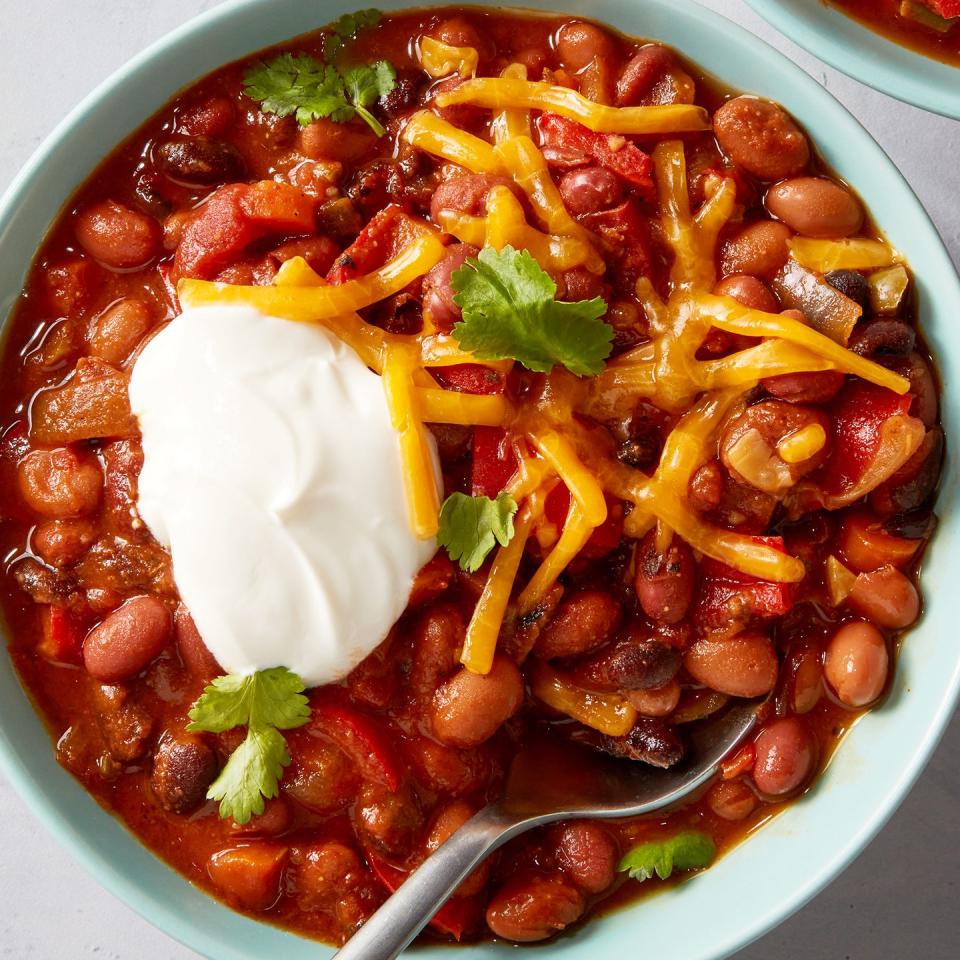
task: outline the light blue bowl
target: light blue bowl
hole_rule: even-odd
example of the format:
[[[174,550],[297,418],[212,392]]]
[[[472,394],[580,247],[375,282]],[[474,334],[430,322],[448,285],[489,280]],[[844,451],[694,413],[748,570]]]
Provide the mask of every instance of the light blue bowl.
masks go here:
[[[922,624],[908,636],[890,702],[856,726],[816,790],[699,877],[648,902],[591,923],[546,948],[552,958],[607,960],[643,953],[664,960],[716,960],[749,943],[801,906],[844,868],[883,825],[910,788],[935,747],[952,712],[960,683],[960,656],[954,640],[960,607],[949,558],[960,553],[956,477],[950,460],[940,503],[943,522],[929,555],[923,588],[929,604]],[[827,161],[860,190],[883,228],[918,269],[923,322],[947,384],[960,383],[955,334],[960,285],[938,235],[913,193],[872,139],[831,96],[786,59],[733,24],[684,0],[526,0],[527,6],[598,17],[629,33],[666,40],[733,86],[779,100],[812,132]],[[74,110],[36,154],[0,203],[0,315],[4,316],[16,298],[34,252],[64,201],[107,151],[184,86],[223,63],[321,25],[358,4],[352,0],[307,5],[301,0],[238,0],[201,16],[137,57]],[[167,933],[213,960],[312,960],[331,955],[324,947],[238,915],[196,890],[147,851],[56,764],[51,743],[5,656],[0,665],[0,757],[4,772],[51,831],[109,890]],[[459,953],[470,960],[519,956],[512,947],[483,945]],[[960,395],[947,387],[945,418],[952,443]],[[433,947],[420,952],[437,960],[454,956],[445,948]],[[405,0],[379,0],[386,10],[406,6]]]
[[[960,68],[936,60],[894,43],[820,0],[746,0],[756,11],[790,39],[837,69],[862,82],[893,97],[951,118],[960,119]]]

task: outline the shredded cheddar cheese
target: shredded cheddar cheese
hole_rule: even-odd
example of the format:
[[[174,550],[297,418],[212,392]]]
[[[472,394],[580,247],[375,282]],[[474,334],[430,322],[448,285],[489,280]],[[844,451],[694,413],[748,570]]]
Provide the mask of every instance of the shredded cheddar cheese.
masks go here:
[[[425,35],[419,39],[417,50],[421,66],[430,77],[436,79],[457,73],[463,79],[475,75],[479,60],[477,49],[470,47],[456,47]]]
[[[505,174],[491,144],[452,125],[431,111],[425,110],[416,113],[408,120],[401,136],[410,145],[464,167],[474,173],[489,174]]]
[[[513,137],[530,136],[532,132],[529,111],[508,107],[503,110],[495,116],[491,124],[491,131],[495,144],[499,145]],[[513,63],[506,66],[500,75],[507,79],[527,80],[527,69],[523,64]]]
[[[556,710],[567,715],[604,734],[614,737],[625,736],[636,723],[637,711],[629,702],[619,695],[593,692],[573,685],[545,663],[539,661],[534,668],[532,683],[532,692],[541,701]]]

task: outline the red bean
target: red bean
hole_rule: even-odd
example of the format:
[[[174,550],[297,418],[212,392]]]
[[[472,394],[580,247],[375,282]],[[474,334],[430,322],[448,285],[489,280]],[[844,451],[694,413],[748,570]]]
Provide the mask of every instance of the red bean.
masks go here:
[[[838,629],[827,646],[824,669],[826,679],[838,699],[846,706],[857,709],[867,706],[879,698],[886,685],[889,666],[889,655],[884,637],[876,627],[864,621],[855,620],[845,624]]]
[[[520,672],[514,663],[502,655],[496,655],[490,674],[480,675],[463,668],[437,690],[432,702],[431,721],[434,734],[443,742],[458,747],[471,747],[488,740],[519,707],[523,699],[523,682]]]
[[[217,774],[218,767],[216,755],[201,737],[181,731],[176,733],[167,732],[161,738],[156,750],[151,777],[151,787],[161,806],[166,810],[180,814],[187,813],[201,804],[205,797],[207,789]]]
[[[685,617],[691,603],[695,585],[696,565],[691,548],[679,536],[674,536],[666,550],[662,554],[656,549],[657,530],[651,530],[637,548],[635,588],[639,602],[647,616],[660,623],[675,624]]]
[[[202,639],[193,619],[185,605],[180,603],[174,613],[174,630],[177,649],[184,664],[192,675],[206,683],[224,672]]]
[[[78,241],[85,251],[108,268],[125,270],[144,266],[161,251],[162,230],[158,222],[148,215],[108,199],[97,203],[85,209],[78,215],[75,229]]]
[[[615,879],[619,855],[617,843],[608,830],[599,823],[587,821],[566,824],[551,831],[548,839],[550,844],[556,846],[558,864],[579,889],[588,894],[597,895],[609,888]]]
[[[582,916],[586,905],[583,896],[561,872],[549,874],[535,874],[515,876],[496,892],[490,902],[486,914],[487,924],[495,936],[514,942],[532,942],[545,939],[564,929]]]
[[[721,781],[714,784],[707,796],[707,801],[710,807],[715,814],[725,820],[733,822],[743,820],[753,812],[759,804],[758,799],[746,783],[740,780]]]
[[[474,245],[461,243],[452,245],[444,257],[423,277],[423,306],[424,316],[432,321],[439,331],[448,332],[461,318],[461,309],[454,301],[455,292],[452,287],[451,280],[453,274],[463,266],[465,261],[478,255],[479,251]]]
[[[809,144],[805,135],[781,107],[771,102],[747,96],[741,96],[726,102],[714,115],[714,127],[718,142],[726,155],[736,164],[762,180],[775,181],[797,174],[806,166],[810,156]]]
[[[129,600],[110,614],[87,635],[83,645],[84,664],[89,674],[102,682],[112,683],[134,676],[146,667],[166,646],[172,632],[172,619],[168,608],[157,598],[150,596],[140,596]]]
[[[684,665],[686,669],[695,680],[716,691],[733,696],[750,698],[762,696],[770,692],[775,685],[778,672],[778,660],[770,640],[762,634],[753,631],[722,640],[706,638],[696,641],[685,654]]]
[[[35,528],[31,536],[30,544],[33,551],[46,563],[59,569],[75,564],[96,540],[99,532],[97,525],[93,520],[84,518],[53,520],[42,523]]]
[[[90,342],[90,350],[91,354],[118,366],[128,358],[150,328],[152,322],[151,311],[148,305],[141,300],[129,298],[119,301],[107,309],[98,317]]]
[[[781,182],[770,189],[766,197],[766,205],[769,212],[799,234],[807,237],[831,239],[847,237],[857,232],[862,224],[864,215],[862,205],[849,190],[836,182],[822,177],[800,177]]]
[[[769,279],[786,263],[789,255],[788,241],[793,234],[785,224],[769,220],[762,220],[744,228],[724,243],[721,254],[721,270],[724,275],[746,274]]]
[[[565,205],[571,214],[575,216],[596,212],[616,206],[623,200],[623,189],[619,178],[611,172],[600,167],[585,167],[572,170],[563,175],[559,182],[559,189]]]
[[[221,850],[211,857],[207,866],[208,874],[216,886],[231,900],[248,910],[266,911],[276,903],[281,894],[281,882],[289,853],[289,848],[267,843],[252,843],[247,845]]]
[[[816,756],[815,743],[805,724],[798,718],[793,716],[775,720],[762,730],[755,743],[756,759],[753,773],[754,781],[761,792],[769,796],[781,797],[795,792],[807,782],[812,774]]]
[[[821,405],[826,404],[838,394],[846,381],[846,375],[839,371],[829,370],[825,371],[805,372],[793,374],[781,374],[761,380],[762,386],[774,397],[791,403]]]
[[[854,582],[848,601],[851,607],[881,628],[900,629],[907,627],[918,618],[920,611],[920,599],[917,589],[909,579],[892,565],[888,564],[873,571],[859,574]]]
[[[576,662],[571,672],[572,682],[589,689],[607,692],[618,692],[641,689],[656,689],[671,681],[679,670],[681,662],[680,652],[677,647],[650,633],[650,627],[639,617],[631,622],[617,641]]]
[[[539,636],[535,645],[536,652],[545,659],[568,657],[594,650],[606,643],[616,631],[621,621],[622,613],[620,604],[609,592],[598,590],[585,590],[566,596]]]
[[[556,42],[557,52],[562,65],[573,72],[579,72],[601,58],[613,58],[615,52],[609,34],[601,28],[589,23],[574,20],[563,25],[558,32]]]
[[[720,296],[728,296],[751,309],[774,313],[779,310],[780,304],[769,288],[760,280],[756,277],[742,274],[732,274],[721,280],[715,287],[713,292]]]
[[[18,466],[19,490],[29,508],[46,517],[61,519],[76,517],[93,512],[100,502],[103,485],[102,471],[94,458],[87,454],[80,454],[71,448],[64,447],[51,450],[36,450],[28,453]]]

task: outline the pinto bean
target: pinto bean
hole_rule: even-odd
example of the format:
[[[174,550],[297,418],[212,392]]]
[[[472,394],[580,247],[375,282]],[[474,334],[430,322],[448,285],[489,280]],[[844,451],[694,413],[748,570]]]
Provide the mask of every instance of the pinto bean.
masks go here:
[[[786,263],[789,255],[788,241],[793,233],[784,223],[768,220],[761,220],[744,228],[724,243],[721,252],[721,268],[723,275],[744,274],[769,279]]]
[[[218,765],[215,753],[200,737],[183,732],[172,733],[168,731],[162,736],[155,752],[150,783],[153,791],[161,807],[171,812],[182,814],[189,812],[201,804],[205,798],[207,789],[217,774]]]
[[[553,616],[543,629],[534,647],[535,651],[545,659],[550,659],[573,656],[594,650],[606,643],[619,627],[622,615],[620,603],[608,592],[600,590],[584,590],[568,595],[562,600]]]
[[[725,154],[736,164],[762,180],[775,181],[797,174],[807,165],[810,157],[810,149],[806,136],[779,105],[753,97],[742,96],[727,101],[714,115],[714,128],[717,139]]]
[[[558,186],[565,205],[571,214],[575,216],[597,212],[618,205],[623,200],[623,190],[621,182],[615,174],[601,167],[582,167],[567,172],[560,180]]]
[[[44,562],[59,569],[70,566],[77,562],[95,541],[98,535],[98,527],[94,521],[84,518],[45,521],[35,528],[31,536],[31,548]]]
[[[619,855],[618,845],[609,831],[599,823],[591,821],[577,821],[556,827],[548,834],[548,843],[556,848],[558,864],[579,889],[590,895],[598,895],[610,887],[615,879]]]
[[[314,160],[328,160],[345,162],[356,162],[372,152],[378,138],[367,125],[361,121],[346,124],[334,122],[328,119],[319,119],[300,129],[299,142],[300,151],[307,157]]]
[[[79,243],[88,254],[105,266],[114,269],[125,270],[144,266],[161,251],[162,231],[158,222],[148,215],[111,200],[96,203],[82,211],[77,217],[75,231]]]
[[[392,791],[385,786],[371,781],[364,781],[356,801],[355,814],[358,827],[380,848],[393,854],[409,849],[413,837],[423,824],[423,818],[415,796],[409,786],[405,785],[398,791]]]
[[[427,702],[432,698],[440,681],[457,669],[467,626],[462,615],[454,604],[441,602],[429,607],[415,622],[412,635],[413,657],[410,679],[411,692],[418,701]]]
[[[721,781],[714,784],[707,796],[707,801],[712,811],[718,816],[725,820],[733,822],[743,820],[753,812],[759,804],[759,800],[747,784],[740,780]]]
[[[865,276],[859,272],[854,270],[843,269],[829,272],[825,275],[824,279],[837,290],[858,304],[865,311],[869,308],[870,300],[870,287]]]
[[[834,634],[827,647],[824,665],[824,674],[829,685],[841,703],[853,709],[863,708],[877,700],[885,689],[889,668],[889,656],[885,639],[879,630],[872,624],[864,621],[855,620],[842,625]]]
[[[786,180],[771,187],[766,196],[766,206],[768,211],[800,235],[808,237],[832,239],[850,236],[859,230],[863,222],[864,213],[861,204],[849,190],[837,182],[821,177],[800,177]]]
[[[294,869],[293,878],[298,904],[305,911],[329,909],[343,893],[354,890],[363,882],[366,872],[356,852],[344,843],[329,841],[321,844],[295,848],[291,858]]]
[[[436,690],[431,709],[431,723],[434,734],[443,742],[458,747],[472,747],[490,738],[516,711],[522,703],[524,693],[522,676],[514,663],[502,655],[496,655],[490,674],[480,675],[463,668]]]
[[[943,431],[939,426],[927,431],[921,444],[909,460],[886,481],[873,491],[870,496],[871,505],[879,513],[884,515],[908,513],[919,509],[930,500],[939,482],[943,463],[944,449]]]
[[[33,450],[18,465],[19,490],[29,508],[46,517],[61,519],[76,517],[93,512],[100,502],[103,485],[102,471],[92,456],[78,453],[73,448],[64,447],[51,450]]]
[[[918,618],[920,611],[920,596],[914,584],[894,566],[887,564],[874,571],[859,574],[854,582],[848,601],[851,607],[881,628],[902,629],[910,625]]]
[[[641,606],[648,617],[657,622],[671,624],[677,623],[685,617],[693,597],[696,573],[696,563],[689,545],[675,535],[664,553],[657,551],[657,530],[651,530],[637,548],[635,590]]]
[[[145,301],[129,298],[117,302],[106,310],[97,318],[93,333],[90,339],[90,351],[92,355],[99,357],[114,365],[120,365],[128,358],[150,328],[152,321],[151,310]]]
[[[476,813],[475,807],[464,800],[455,800],[441,808],[434,818],[424,845],[426,855],[432,854]],[[489,880],[490,870],[490,861],[484,861],[456,889],[455,896],[469,896],[479,894]]]
[[[724,490],[724,479],[722,469],[716,460],[711,460],[701,466],[692,476],[689,485],[688,496],[691,506],[696,510],[702,512],[708,512],[717,508],[722,501]]]
[[[443,258],[425,275],[423,283],[423,311],[440,331],[447,332],[462,318],[461,308],[454,301],[455,292],[452,287],[451,279],[453,274],[462,267],[467,259],[476,257],[479,252],[478,248],[470,244],[452,244]]]
[[[680,667],[681,655],[677,648],[650,634],[642,621],[635,620],[628,627],[621,638],[576,663],[571,670],[571,678],[575,684],[604,692],[658,689],[673,679]]]
[[[574,72],[579,72],[601,58],[612,58],[614,54],[613,42],[609,34],[601,28],[593,24],[582,21],[573,20],[565,24],[559,29],[556,39],[556,49],[561,63],[565,68]]]
[[[476,26],[465,16],[456,16],[442,20],[433,32],[433,36],[442,42],[455,47],[472,47],[481,55],[490,56],[490,42],[482,37]]]
[[[798,404],[824,405],[834,398],[840,391],[846,381],[846,375],[840,371],[828,370],[826,371],[804,372],[793,374],[783,374],[765,378],[760,382],[765,390],[778,399]]]
[[[280,899],[282,878],[289,856],[289,848],[266,842],[258,842],[217,851],[208,861],[207,872],[213,882],[228,899],[249,910],[267,911]]]
[[[756,277],[743,274],[731,274],[722,279],[714,288],[714,294],[721,296],[728,296],[751,309],[773,313],[778,312],[780,304],[769,288],[760,280]]]
[[[679,702],[681,694],[681,688],[679,682],[674,678],[663,685],[652,689],[639,689],[626,691],[626,696],[628,700],[641,716],[657,718],[669,716],[676,708]]]
[[[129,600],[111,613],[87,635],[83,645],[84,664],[89,674],[100,681],[111,683],[134,676],[146,667],[166,646],[172,632],[172,617],[167,607],[154,596],[140,596]]]
[[[534,874],[515,876],[495,893],[486,911],[486,922],[495,936],[514,942],[533,942],[546,939],[577,921],[586,909],[585,898],[561,872],[546,874]]]
[[[816,744],[804,722],[795,715],[775,720],[762,730],[755,743],[756,759],[753,771],[753,778],[759,790],[768,796],[781,797],[794,793],[808,781],[813,771],[816,758]]]
[[[770,641],[763,633],[747,632],[722,640],[703,638],[694,643],[684,655],[684,667],[695,680],[716,691],[733,696],[749,698],[764,696],[775,687],[778,671],[778,659]]]

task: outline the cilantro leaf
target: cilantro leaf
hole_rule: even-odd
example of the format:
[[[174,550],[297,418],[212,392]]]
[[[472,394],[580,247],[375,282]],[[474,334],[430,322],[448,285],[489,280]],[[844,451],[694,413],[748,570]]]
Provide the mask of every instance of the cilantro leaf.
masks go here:
[[[326,41],[324,51],[327,58],[332,59],[338,55],[348,41],[355,38],[361,30],[374,26],[379,23],[382,17],[381,11],[371,8],[367,8],[348,14],[344,14],[335,21],[331,28],[332,32]]]
[[[556,302],[556,284],[529,253],[506,246],[499,252],[489,247],[482,249],[478,258],[469,260],[451,276],[455,301],[462,309],[463,319],[454,326],[453,335],[464,350],[472,352],[480,359],[516,359],[531,371],[548,372],[559,363],[577,375],[588,376],[599,373],[611,351],[613,329],[600,319],[606,312],[606,302],[601,298],[576,302]]]
[[[208,798],[220,801],[220,817],[232,816],[241,825],[263,810],[263,799],[275,796],[283,769],[290,761],[285,741],[279,731],[299,727],[308,721],[310,713],[308,700],[303,693],[305,686],[300,677],[283,666],[257,671],[250,676],[228,675],[215,678],[189,711],[190,723],[187,729],[193,732],[219,733],[241,726],[247,726],[247,737],[234,752],[207,794]]]
[[[687,871],[705,868],[711,864],[716,854],[715,842],[708,834],[698,831],[685,831],[665,840],[645,843],[632,848],[621,860],[617,870],[627,872],[631,878],[642,882],[656,875],[662,880],[668,879],[674,871]]]
[[[238,824],[246,824],[252,816],[262,814],[267,799],[277,796],[283,770],[291,760],[284,737],[274,727],[250,727],[244,740],[231,755],[218,777],[210,786],[206,797],[219,802],[220,818],[232,817]]]
[[[337,123],[347,122],[355,116],[361,116],[379,137],[385,133],[384,128],[368,109],[376,99],[390,92],[395,85],[396,73],[390,62],[382,60],[370,65],[355,67],[344,75],[334,66],[324,64],[309,55],[286,53],[266,62],[257,63],[244,74],[244,93],[261,104],[261,111],[283,117],[294,114],[303,127],[317,119],[328,118]]]
[[[438,543],[445,548],[451,559],[457,562],[464,571],[475,572],[482,564],[496,543],[506,547],[514,535],[513,518],[519,506],[509,493],[501,493],[495,501],[485,496],[472,497],[461,493],[454,493],[445,500],[440,510],[439,521]]]

